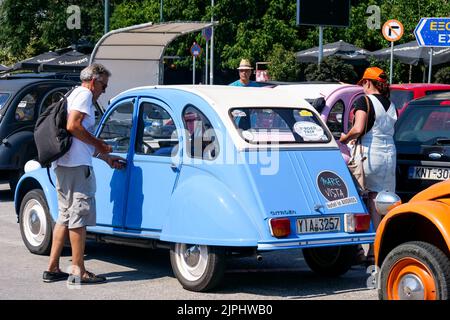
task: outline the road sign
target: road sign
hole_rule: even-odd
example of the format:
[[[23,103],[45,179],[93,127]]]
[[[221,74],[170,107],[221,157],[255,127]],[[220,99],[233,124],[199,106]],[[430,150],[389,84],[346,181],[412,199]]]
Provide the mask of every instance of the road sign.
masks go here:
[[[192,56],[196,57],[200,55],[202,53],[202,49],[195,41],[194,43],[191,47],[190,51]]]
[[[212,28],[206,28],[202,30],[202,35],[205,40],[208,41],[211,39],[212,35]]]
[[[397,20],[393,19],[390,19],[392,20],[388,20],[383,26],[382,29],[382,33],[385,39],[391,42],[394,42],[400,40],[403,34],[404,30],[404,28],[401,22]]]
[[[419,22],[414,31],[417,41],[418,45],[422,47],[450,47],[450,18],[422,18]]]

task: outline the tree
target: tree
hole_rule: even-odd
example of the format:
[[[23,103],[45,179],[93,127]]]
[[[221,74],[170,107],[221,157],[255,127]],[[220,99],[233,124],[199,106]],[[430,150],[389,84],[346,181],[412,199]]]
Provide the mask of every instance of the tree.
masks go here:
[[[437,83],[450,84],[450,67],[445,67],[436,72],[435,77],[435,83]]]
[[[300,70],[299,66],[296,62],[295,52],[291,50],[287,50],[280,44],[276,44],[273,49],[270,55],[268,60],[270,63],[268,67],[268,72],[271,80],[282,81],[294,81],[298,80]]]
[[[317,81],[336,82],[355,83],[358,79],[357,75],[352,66],[346,63],[342,60],[336,57],[328,57],[323,60],[320,67],[316,64],[309,64],[305,71],[306,79],[308,81]]]

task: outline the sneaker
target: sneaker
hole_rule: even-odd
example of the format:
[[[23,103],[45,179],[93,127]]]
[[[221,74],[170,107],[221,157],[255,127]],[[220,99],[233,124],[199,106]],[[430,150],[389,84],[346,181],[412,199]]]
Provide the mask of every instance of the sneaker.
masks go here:
[[[68,278],[69,276],[69,274],[61,271],[54,272],[48,271],[44,271],[43,274],[43,281],[47,283],[49,283],[64,280]]]
[[[72,274],[70,274],[67,280],[67,281],[69,285],[86,284],[94,284],[106,282],[106,277],[101,276],[93,274],[92,272],[86,271],[86,272],[88,276],[86,277],[81,278],[80,276]]]

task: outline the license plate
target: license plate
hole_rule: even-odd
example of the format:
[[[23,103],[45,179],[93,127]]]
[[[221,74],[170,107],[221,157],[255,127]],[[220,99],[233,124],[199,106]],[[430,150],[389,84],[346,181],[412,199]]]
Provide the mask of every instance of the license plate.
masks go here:
[[[450,168],[445,168],[427,167],[413,166],[409,168],[409,173],[408,175],[409,179],[430,180],[445,180],[449,179],[450,175]]]
[[[328,232],[332,232],[339,231],[341,224],[340,217],[334,216],[324,217],[309,218],[297,219],[297,233],[311,233]]]

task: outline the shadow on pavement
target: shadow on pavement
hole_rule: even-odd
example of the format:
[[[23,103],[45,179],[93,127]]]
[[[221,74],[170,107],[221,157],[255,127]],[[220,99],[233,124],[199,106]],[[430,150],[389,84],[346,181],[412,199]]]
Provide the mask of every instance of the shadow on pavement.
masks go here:
[[[366,284],[369,274],[365,273],[366,269],[360,266],[356,266],[343,276],[334,278],[321,277],[310,270],[303,260],[299,249],[291,254],[287,252],[274,252],[267,256],[263,262],[257,262],[254,257],[242,258],[229,258],[225,275],[220,285],[210,293],[222,295],[225,300],[228,294],[244,293],[272,297],[276,296],[289,299],[302,299],[315,298],[334,294],[351,292],[356,293],[369,290]],[[86,247],[86,261],[93,260],[98,260],[125,267],[129,270],[106,273],[101,274],[108,278],[108,282],[119,282],[149,280],[167,277],[174,278],[170,262],[169,251],[165,249],[147,249],[108,244],[101,244],[89,241]]]

